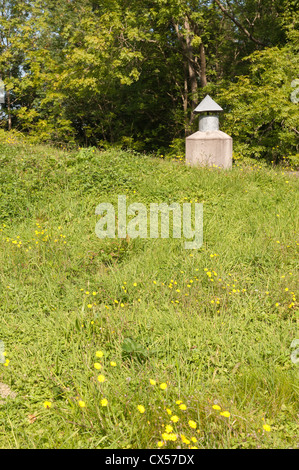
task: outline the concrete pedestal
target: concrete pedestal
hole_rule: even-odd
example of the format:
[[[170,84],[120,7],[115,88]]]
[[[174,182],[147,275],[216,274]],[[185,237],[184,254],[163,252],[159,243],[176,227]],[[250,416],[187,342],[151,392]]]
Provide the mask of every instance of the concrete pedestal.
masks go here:
[[[225,133],[219,130],[205,131],[207,132],[198,131],[186,138],[186,163],[193,166],[215,166],[227,169],[232,168],[232,138]]]

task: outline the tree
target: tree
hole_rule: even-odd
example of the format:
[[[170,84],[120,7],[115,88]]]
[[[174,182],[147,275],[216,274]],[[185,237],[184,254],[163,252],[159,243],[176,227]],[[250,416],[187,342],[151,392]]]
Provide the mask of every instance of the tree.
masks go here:
[[[237,132],[236,139],[246,144],[250,135],[259,136],[259,145],[265,149],[268,144],[264,137],[275,128],[253,128],[255,105],[246,95],[259,96],[258,84],[273,94],[277,84],[273,67],[269,63],[269,74],[259,71],[269,59],[278,60],[280,50],[285,58],[292,52],[284,49],[291,40],[293,45],[298,35],[295,0],[182,0],[58,0],[0,0],[0,35],[1,47],[0,68],[7,90],[6,115],[3,125],[16,128],[39,140],[58,143],[67,142],[98,146],[115,143],[141,150],[164,151],[173,141],[182,140],[194,130],[194,108],[207,92],[220,97],[237,119],[231,132]],[[245,102],[249,121],[246,132],[237,126]],[[281,64],[276,62],[285,82],[291,78]],[[266,127],[271,124],[265,114]],[[227,123],[232,126],[232,120],[228,116]],[[252,91],[245,89],[252,85]]]
[[[22,73],[22,67],[24,63],[24,58],[29,36],[26,24],[29,8],[27,0],[0,0],[0,77],[3,81],[5,86],[5,93],[6,99],[3,108],[5,117],[2,121],[2,126],[7,126],[8,130],[12,130],[14,110],[18,103],[18,97],[14,90],[15,83],[21,79]]]
[[[299,152],[298,138],[299,132],[299,123],[298,102],[291,99],[293,90],[292,83],[298,72],[299,62],[298,47],[293,42],[281,48],[277,47],[267,48],[261,51],[256,51],[247,59],[251,62],[248,76],[239,76],[237,82],[229,85],[225,85],[219,93],[219,99],[227,112],[222,128],[233,137],[235,152],[240,153],[244,156],[263,158],[276,163],[283,158],[292,157]]]

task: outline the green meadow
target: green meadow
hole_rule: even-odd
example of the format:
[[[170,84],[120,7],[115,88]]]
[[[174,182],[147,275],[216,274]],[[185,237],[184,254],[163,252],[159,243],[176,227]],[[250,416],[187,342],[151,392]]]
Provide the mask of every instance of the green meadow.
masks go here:
[[[231,171],[187,167],[182,156],[170,159],[118,149],[100,151],[94,148],[71,150],[32,145],[2,136],[0,146],[0,337],[5,349],[0,368],[0,448],[21,449],[65,448],[70,449],[192,449],[299,448],[299,424],[298,415],[299,371],[291,344],[298,338],[299,178],[291,168],[236,158]],[[197,250],[184,249],[184,239],[141,238],[101,239],[96,236],[96,205],[107,201],[116,206],[118,195],[126,195],[128,203],[203,203],[203,245]]]

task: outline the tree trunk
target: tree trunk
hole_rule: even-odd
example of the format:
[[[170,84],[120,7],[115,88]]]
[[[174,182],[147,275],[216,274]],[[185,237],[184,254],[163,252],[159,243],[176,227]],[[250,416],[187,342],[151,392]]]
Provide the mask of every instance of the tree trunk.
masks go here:
[[[184,119],[185,125],[184,124],[185,130],[185,138],[188,134],[187,130],[188,128],[188,122],[189,124],[188,116],[187,111],[188,113],[188,87],[187,72],[187,68],[185,64],[184,69],[185,69],[184,78],[184,83],[183,102]]]
[[[187,16],[184,20],[184,26],[185,34],[181,33],[178,23],[174,21],[173,22],[175,30],[183,51],[184,65],[184,92],[183,105],[185,120],[185,134],[188,135],[192,121],[193,115],[189,119],[187,115],[189,100],[191,100],[191,104],[192,108],[195,108],[197,103],[196,104],[198,89],[197,76],[196,65],[196,61],[193,53],[191,41],[192,41],[190,24]]]
[[[203,43],[201,43],[200,46],[200,60],[201,78],[201,85],[203,88],[207,85],[206,68],[206,58],[205,49]]]
[[[184,50],[187,61],[188,67],[188,72],[190,84],[191,98],[191,103],[193,109],[196,105],[197,93],[198,89],[197,78],[197,74],[195,68],[195,59],[193,53],[191,41],[191,34],[190,23],[186,17],[184,21],[184,26],[186,34],[186,37],[184,45]]]
[[[8,130],[10,131],[12,128],[11,110],[10,94],[8,90],[6,94],[7,96],[7,105],[8,121]]]

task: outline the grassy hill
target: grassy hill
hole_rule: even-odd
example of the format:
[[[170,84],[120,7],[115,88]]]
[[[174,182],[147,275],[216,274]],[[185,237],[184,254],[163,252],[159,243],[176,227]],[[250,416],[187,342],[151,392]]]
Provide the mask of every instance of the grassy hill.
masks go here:
[[[188,168],[180,159],[169,161],[135,153],[113,150],[102,152],[90,148],[71,152],[12,141],[0,143],[0,339],[4,344],[6,356],[0,365],[0,448],[298,448],[298,365],[291,361],[291,342],[298,337],[298,318],[299,180],[295,173],[259,164],[236,163],[231,171]],[[202,202],[204,218],[203,246],[197,250],[186,250],[182,239],[99,239],[95,233],[95,207],[102,202],[117,204],[117,195],[126,195],[128,203],[141,202],[147,206],[153,202]]]

